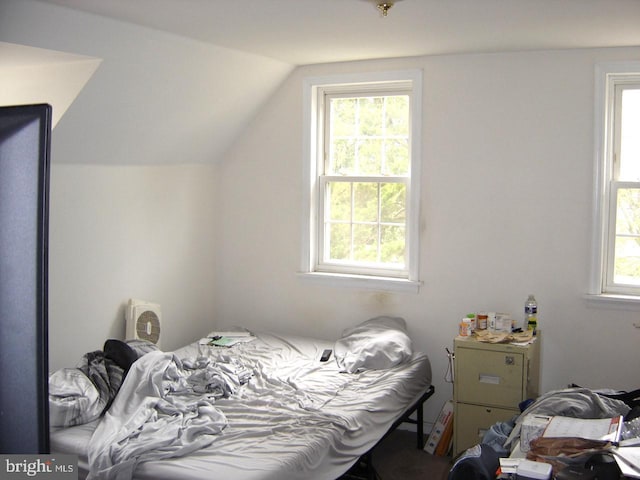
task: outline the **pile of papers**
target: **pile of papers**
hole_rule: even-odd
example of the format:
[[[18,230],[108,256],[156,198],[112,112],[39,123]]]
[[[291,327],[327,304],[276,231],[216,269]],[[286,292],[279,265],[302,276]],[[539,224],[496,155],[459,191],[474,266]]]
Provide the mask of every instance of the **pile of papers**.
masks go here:
[[[587,419],[557,416],[552,416],[543,432],[543,437],[561,438],[576,437],[591,440],[595,440],[611,442],[616,445],[619,443],[621,435],[623,423],[623,417],[619,416],[611,418],[597,419]]]
[[[623,416],[601,419],[582,419],[554,416],[544,430],[543,437],[577,437],[592,440],[599,440],[611,442],[612,446],[610,452],[614,457],[623,475],[632,478],[640,478],[640,455],[639,438],[620,441],[623,424]]]
[[[558,416],[552,416],[548,417],[536,415],[529,415],[523,420],[521,440],[521,448],[523,452],[527,452],[529,443],[535,438],[540,436],[550,438],[578,438],[608,442],[611,444],[610,452],[614,457],[623,475],[630,478],[640,478],[640,437],[621,440],[621,435],[623,427],[623,416],[600,419],[586,419]],[[510,459],[503,467],[503,472],[507,473],[517,465],[519,459]]]
[[[612,452],[620,469],[623,476],[640,479],[640,446],[624,446],[624,440],[621,445]],[[640,439],[635,439],[639,443]]]
[[[516,332],[507,333],[505,332],[499,332],[488,330],[476,330],[473,334],[477,341],[487,343],[509,343],[517,345],[525,346],[534,342],[535,342],[537,337],[534,336],[532,331]]]
[[[201,345],[205,345],[219,347],[230,347],[239,343],[245,343],[253,341],[256,337],[251,332],[245,331],[222,331],[218,332],[212,332],[198,342]]]

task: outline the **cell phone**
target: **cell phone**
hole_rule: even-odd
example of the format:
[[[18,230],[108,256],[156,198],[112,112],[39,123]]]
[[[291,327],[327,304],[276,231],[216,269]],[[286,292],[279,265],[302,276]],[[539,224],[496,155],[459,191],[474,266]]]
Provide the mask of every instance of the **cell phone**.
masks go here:
[[[325,349],[323,352],[321,358],[320,356],[320,361],[323,362],[327,362],[330,358],[332,351],[331,349]]]

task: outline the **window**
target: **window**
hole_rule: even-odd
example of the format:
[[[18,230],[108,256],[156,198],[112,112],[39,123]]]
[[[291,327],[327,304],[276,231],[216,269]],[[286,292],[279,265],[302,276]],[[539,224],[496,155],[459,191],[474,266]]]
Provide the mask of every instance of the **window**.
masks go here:
[[[596,173],[596,229],[594,243],[596,247],[591,293],[598,295],[640,297],[640,63],[599,66],[596,79]]]
[[[418,265],[419,148],[421,97],[421,74],[417,71],[307,79],[305,83],[305,180],[307,200],[305,208],[302,271],[305,276],[332,282],[338,281],[375,288],[418,290]]]

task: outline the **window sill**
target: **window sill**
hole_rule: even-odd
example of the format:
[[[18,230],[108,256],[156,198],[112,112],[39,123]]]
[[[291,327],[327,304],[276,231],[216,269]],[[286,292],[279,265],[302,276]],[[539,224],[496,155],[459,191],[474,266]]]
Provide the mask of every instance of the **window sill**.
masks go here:
[[[403,279],[397,279],[385,277],[381,277],[358,275],[342,274],[319,272],[299,272],[297,277],[306,282],[328,286],[344,288],[357,288],[384,291],[412,293],[418,293],[422,282]]]
[[[588,303],[594,306],[640,311],[640,296],[616,294],[588,294],[584,297]]]

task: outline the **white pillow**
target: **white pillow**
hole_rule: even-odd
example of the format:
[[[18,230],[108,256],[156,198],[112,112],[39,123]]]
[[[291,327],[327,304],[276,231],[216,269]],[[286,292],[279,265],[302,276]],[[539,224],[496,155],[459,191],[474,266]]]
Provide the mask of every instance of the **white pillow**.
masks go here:
[[[87,423],[99,418],[105,406],[105,401],[101,401],[99,391],[87,376],[79,368],[63,368],[52,373],[49,377],[49,422],[51,427],[67,427]]]
[[[407,333],[406,323],[402,318],[381,316],[371,319],[344,331],[340,339],[335,343],[334,352],[336,361],[342,372],[354,373],[361,370],[378,370],[390,368],[408,360],[412,354],[412,343]]]

